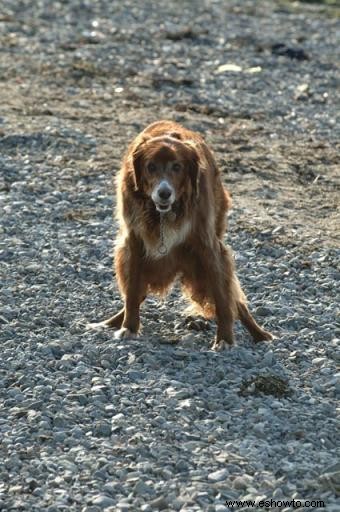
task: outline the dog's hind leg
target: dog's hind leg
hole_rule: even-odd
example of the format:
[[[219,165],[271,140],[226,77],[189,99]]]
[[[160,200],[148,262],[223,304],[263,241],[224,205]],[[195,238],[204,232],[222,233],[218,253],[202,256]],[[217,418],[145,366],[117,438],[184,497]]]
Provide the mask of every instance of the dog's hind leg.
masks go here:
[[[100,322],[87,324],[88,328],[91,329],[111,328],[115,328],[117,329],[121,327],[124,317],[124,308],[122,308],[118,313],[106,320]]]
[[[233,328],[233,324],[236,317],[236,304],[233,285],[233,266],[230,254],[220,241],[217,238],[210,243],[202,244],[198,252],[198,260],[197,271],[194,281],[196,281],[198,276],[204,276],[204,285],[205,289],[199,301],[203,310],[207,312],[207,316],[211,316],[211,313],[215,313],[217,328],[216,339],[211,348],[218,351],[234,344]],[[198,277],[198,283],[200,283],[200,277]]]
[[[106,327],[111,328],[115,328],[117,329],[121,327],[124,318],[124,314],[125,308],[123,307],[120,311],[108,319],[102,322]]]
[[[273,337],[271,333],[265,330],[259,326],[251,314],[245,302],[239,301],[237,304],[237,310],[239,318],[241,322],[249,332],[255,342],[265,341],[269,341],[273,339]]]

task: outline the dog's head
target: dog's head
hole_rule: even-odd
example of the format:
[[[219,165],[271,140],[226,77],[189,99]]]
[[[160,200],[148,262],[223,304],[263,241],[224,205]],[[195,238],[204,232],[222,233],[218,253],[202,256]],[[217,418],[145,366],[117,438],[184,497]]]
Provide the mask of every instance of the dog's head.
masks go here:
[[[139,190],[152,199],[156,209],[160,212],[164,213],[170,211],[175,203],[185,194],[190,197],[197,197],[199,190],[199,158],[193,142],[181,140],[180,134],[174,133],[165,136],[150,138],[145,137],[139,142],[132,155],[133,163],[135,190]]]

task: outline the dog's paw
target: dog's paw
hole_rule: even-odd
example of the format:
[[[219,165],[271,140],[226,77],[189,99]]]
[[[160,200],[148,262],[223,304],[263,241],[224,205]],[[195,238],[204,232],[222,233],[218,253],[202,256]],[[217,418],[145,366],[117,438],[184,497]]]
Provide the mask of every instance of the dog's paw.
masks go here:
[[[264,331],[264,340],[266,341],[270,341],[274,340],[274,335],[268,331]]]
[[[271,341],[275,338],[274,337],[269,331],[262,330],[261,333],[255,334],[257,335],[253,337],[253,341],[256,343],[264,341]]]
[[[132,339],[136,338],[138,336],[137,333],[135,333],[131,332],[128,328],[124,327],[123,327],[116,331],[114,335],[115,339],[128,339],[126,338]]]
[[[211,348],[212,350],[217,351],[222,351],[226,349],[231,349],[229,348],[233,347],[233,342],[230,343],[225,340],[221,339],[222,340],[215,340]]]

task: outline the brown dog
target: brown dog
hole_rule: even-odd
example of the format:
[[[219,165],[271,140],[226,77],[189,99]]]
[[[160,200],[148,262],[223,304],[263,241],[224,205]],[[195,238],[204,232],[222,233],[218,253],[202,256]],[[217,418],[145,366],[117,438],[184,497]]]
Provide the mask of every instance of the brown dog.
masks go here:
[[[258,325],[248,310],[245,297],[235,273],[232,256],[222,240],[226,225],[226,213],[231,204],[230,196],[222,184],[220,174],[213,156],[201,136],[171,121],[159,121],[148,126],[130,145],[124,159],[118,179],[118,218],[120,229],[115,256],[115,265],[119,288],[124,298],[125,306],[119,313],[98,325],[117,328],[116,339],[136,335],[140,326],[140,306],[149,292],[164,294],[177,276],[180,280],[183,290],[204,316],[217,319],[217,336],[212,348],[219,350],[234,343],[233,324],[236,319],[240,319],[255,341],[271,340],[273,336]]]

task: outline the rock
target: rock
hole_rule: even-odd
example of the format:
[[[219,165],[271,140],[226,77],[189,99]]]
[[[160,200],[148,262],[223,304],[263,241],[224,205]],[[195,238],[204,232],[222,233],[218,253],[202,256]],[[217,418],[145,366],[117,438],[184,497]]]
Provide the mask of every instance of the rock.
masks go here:
[[[276,55],[286,56],[287,57],[291,59],[300,60],[298,61],[308,60],[309,58],[308,54],[307,54],[303,48],[295,47],[289,47],[284,43],[276,43],[272,45],[272,53]]]
[[[274,314],[273,310],[265,306],[260,306],[256,308],[255,315],[258,316],[271,316]]]
[[[116,505],[116,501],[109,497],[105,495],[96,495],[92,497],[91,501],[93,505],[97,506],[102,510],[104,510],[110,507],[112,507]]]
[[[112,430],[111,425],[109,422],[99,421],[94,426],[94,430],[93,428],[94,435],[98,436],[99,437],[103,436],[104,437],[110,437]]]
[[[167,508],[168,508],[168,503],[167,499],[163,496],[159,496],[159,497],[149,502],[150,506],[153,510],[163,510]]]
[[[142,481],[140,481],[135,485],[134,489],[134,493],[138,495],[145,496],[151,496],[155,494],[155,492],[153,488]]]
[[[221,469],[208,474],[208,480],[212,482],[218,482],[224,480],[228,478],[229,474],[228,470],[224,469]]]
[[[236,477],[233,482],[233,487],[236,489],[242,490],[246,490],[252,485],[253,479],[250,475],[244,474],[244,475]]]
[[[224,505],[222,504],[218,504],[218,502],[215,506],[215,512],[229,512],[230,509]]]

